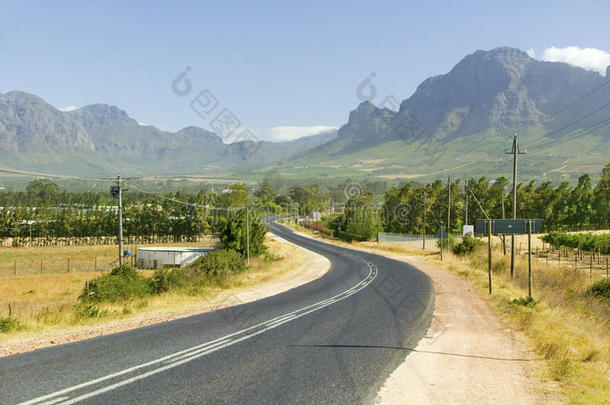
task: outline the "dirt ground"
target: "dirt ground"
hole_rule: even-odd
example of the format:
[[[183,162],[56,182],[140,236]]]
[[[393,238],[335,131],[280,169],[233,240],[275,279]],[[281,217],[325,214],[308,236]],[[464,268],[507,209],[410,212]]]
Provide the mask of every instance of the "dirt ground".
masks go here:
[[[468,282],[436,265],[425,262],[422,257],[414,256],[409,257],[387,254],[387,256],[410,263],[431,277],[434,282],[436,293],[434,316],[432,324],[425,337],[386,381],[378,393],[376,404],[434,404],[441,403],[464,404],[535,404],[561,402],[552,392],[556,391],[552,386],[536,378],[537,360],[533,352],[529,351],[521,335],[513,331],[493,313],[487,302]]]
[[[0,345],[0,357],[33,350],[48,346],[67,343],[119,332],[149,325],[173,320],[261,299],[292,289],[321,277],[330,269],[330,262],[324,257],[305,249],[297,247],[306,256],[306,260],[300,266],[277,277],[257,285],[239,288],[228,289],[212,299],[203,300],[200,307],[194,310],[176,311],[170,313],[141,315],[101,325],[78,327],[73,328],[67,331],[51,333],[36,337],[7,342]],[[275,235],[270,237],[282,243],[289,243]]]

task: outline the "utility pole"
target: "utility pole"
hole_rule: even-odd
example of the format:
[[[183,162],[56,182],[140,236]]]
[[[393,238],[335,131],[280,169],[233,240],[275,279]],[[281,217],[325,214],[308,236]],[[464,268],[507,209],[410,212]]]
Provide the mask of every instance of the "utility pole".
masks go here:
[[[448,178],[448,200],[447,221],[447,240],[448,238],[447,248],[449,251],[449,235],[450,231],[451,205],[451,175],[449,175]]]
[[[465,186],[465,191],[466,195],[465,198],[465,225],[468,225],[468,217],[469,211],[468,213],[469,206],[468,208],[469,200],[469,194],[467,189],[468,189],[469,180],[467,178]]]
[[[424,188],[423,199],[423,227],[422,246],[422,250],[425,250],[426,234],[426,225],[427,203],[427,196]]]
[[[250,262],[250,244],[249,225],[249,207],[247,203],[246,204],[246,225],[247,253],[247,263],[249,266]]]
[[[530,219],[527,223],[527,270],[528,268],[527,277],[527,289],[528,297],[532,300],[532,220]]]
[[[501,199],[502,215],[502,219],[505,219],[505,204],[504,200],[505,198],[504,191],[504,187],[502,187],[501,194]],[[503,252],[503,254],[506,255],[506,239],[504,233],[502,236]]]
[[[122,266],[123,262],[123,229],[122,224],[123,226],[122,217],[122,198],[121,179],[120,174],[117,178],[117,182],[118,204],[118,234],[119,256],[119,266]]]
[[[512,154],[513,156],[513,219],[516,219],[517,211],[516,197],[517,181],[517,158],[519,154],[524,154],[527,152],[519,150],[517,136],[515,132],[512,146],[512,150],[510,152],[505,150],[505,154]],[[515,234],[511,234],[511,263],[510,272],[511,278],[514,277],[515,251]]]

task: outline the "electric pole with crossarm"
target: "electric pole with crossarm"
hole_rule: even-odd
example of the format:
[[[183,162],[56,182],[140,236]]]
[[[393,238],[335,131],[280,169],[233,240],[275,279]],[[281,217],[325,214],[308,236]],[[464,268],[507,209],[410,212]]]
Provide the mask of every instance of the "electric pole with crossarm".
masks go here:
[[[518,145],[517,133],[515,133],[513,140],[512,149],[509,153],[506,149],[505,154],[513,154],[513,202],[512,206],[513,210],[513,219],[516,219],[517,215],[517,199],[516,195],[517,185],[517,158],[519,154],[526,154],[526,151],[521,151]],[[515,251],[515,234],[511,234],[511,263],[510,272],[511,278],[514,277]]]

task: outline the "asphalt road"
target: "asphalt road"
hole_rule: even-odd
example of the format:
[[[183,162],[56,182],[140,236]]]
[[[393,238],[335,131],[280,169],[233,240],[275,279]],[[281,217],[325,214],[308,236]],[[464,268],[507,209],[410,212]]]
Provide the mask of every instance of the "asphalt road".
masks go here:
[[[273,225],[272,231],[283,238],[327,257],[332,265],[330,271],[320,279],[269,298],[208,313],[115,334],[0,358],[0,403],[50,404],[83,402],[88,403],[249,403],[355,404],[372,402],[378,389],[390,373],[400,364],[423,335],[431,319],[434,293],[431,280],[412,266],[380,256],[335,246],[300,236],[281,226]]]

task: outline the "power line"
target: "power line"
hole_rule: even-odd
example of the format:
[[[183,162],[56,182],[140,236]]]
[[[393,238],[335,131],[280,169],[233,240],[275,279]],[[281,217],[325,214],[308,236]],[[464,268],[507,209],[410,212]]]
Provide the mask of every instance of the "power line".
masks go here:
[[[537,122],[542,122],[556,115],[577,104],[584,99],[593,94],[605,86],[610,83],[610,80],[607,80],[597,87],[588,93],[582,96],[578,99],[564,107],[547,116],[547,117]]]
[[[556,130],[554,130],[545,134],[547,137],[551,135],[561,131],[585,119],[592,115],[609,106],[610,106],[610,102],[609,102],[597,109],[579,118]]]
[[[69,180],[92,181],[98,182],[101,181],[115,181],[115,178],[89,178],[66,175],[53,174],[36,172],[23,171],[14,169],[10,169],[0,168],[0,173],[5,173],[15,175],[25,176],[29,177],[46,178],[52,178]]]

